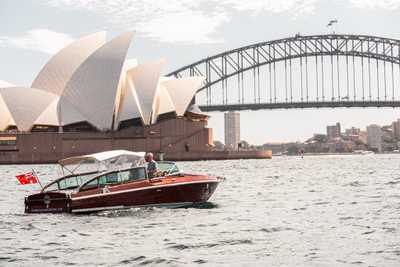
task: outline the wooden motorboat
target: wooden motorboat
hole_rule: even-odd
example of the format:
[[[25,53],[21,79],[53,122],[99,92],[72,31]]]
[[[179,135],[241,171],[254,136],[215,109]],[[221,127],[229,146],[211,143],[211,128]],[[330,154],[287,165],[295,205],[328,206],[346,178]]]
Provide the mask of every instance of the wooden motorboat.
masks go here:
[[[33,194],[25,198],[25,213],[57,213],[61,212],[78,213],[85,213],[105,210],[152,206],[161,207],[184,207],[208,201],[222,179],[214,176],[191,174],[181,172],[175,163],[164,161],[158,162],[158,175],[152,178],[148,175],[144,158],[144,152],[133,152],[121,150],[117,150],[64,159],[59,161],[62,170],[70,173],[45,185],[39,193]],[[89,165],[97,166],[95,170],[90,170]],[[78,169],[84,170],[78,172]]]

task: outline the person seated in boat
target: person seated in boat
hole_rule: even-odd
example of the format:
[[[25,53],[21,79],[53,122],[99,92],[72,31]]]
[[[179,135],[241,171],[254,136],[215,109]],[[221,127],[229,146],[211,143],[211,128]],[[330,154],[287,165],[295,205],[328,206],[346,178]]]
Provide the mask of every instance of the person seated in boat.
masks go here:
[[[145,160],[147,163],[147,171],[150,178],[156,177],[158,172],[157,168],[157,164],[152,153],[151,154],[150,152],[145,155]]]

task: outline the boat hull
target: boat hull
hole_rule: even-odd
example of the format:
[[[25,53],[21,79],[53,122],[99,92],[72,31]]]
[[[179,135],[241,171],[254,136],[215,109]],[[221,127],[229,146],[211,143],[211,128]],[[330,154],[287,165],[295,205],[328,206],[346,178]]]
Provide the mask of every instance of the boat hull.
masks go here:
[[[47,192],[35,194],[30,196],[25,199],[25,213],[59,213],[63,212],[78,213],[87,213],[105,210],[123,209],[135,207],[165,207],[174,208],[190,206],[194,204],[203,203],[208,200],[217,188],[219,180],[202,180],[198,181],[171,183],[149,183],[143,186],[137,187],[128,185],[123,188],[105,188],[89,194],[82,194],[78,193],[72,194],[61,192]]]
[[[101,193],[82,197],[73,197],[71,203],[71,212],[76,213],[81,213],[115,209],[121,209],[135,207],[147,207],[151,206],[175,208],[189,206],[194,204],[206,202],[211,196],[217,187],[218,182],[203,182],[175,184],[156,186],[151,186],[143,188],[135,188],[118,191]]]

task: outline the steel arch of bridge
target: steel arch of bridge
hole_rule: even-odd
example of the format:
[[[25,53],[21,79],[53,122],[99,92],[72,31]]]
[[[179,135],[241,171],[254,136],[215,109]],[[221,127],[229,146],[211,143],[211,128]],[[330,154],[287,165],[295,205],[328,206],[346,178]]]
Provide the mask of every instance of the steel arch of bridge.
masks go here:
[[[318,107],[400,107],[400,99],[394,99],[394,89],[393,64],[400,66],[400,40],[373,36],[361,35],[327,34],[329,35],[317,35],[305,36],[297,35],[293,37],[254,44],[225,52],[206,58],[181,68],[168,74],[168,76],[182,77],[189,76],[206,76],[205,82],[198,92],[206,90],[206,104],[200,107],[205,111],[216,111],[252,109],[299,108]],[[277,101],[275,91],[275,99],[270,98],[270,101],[262,102],[259,93],[257,100],[256,77],[260,67],[268,64],[271,80],[271,64],[275,73],[275,62],[285,61],[285,90],[288,90],[288,82],[286,76],[287,63],[294,59],[300,58],[300,65],[304,57],[306,69],[306,74],[301,73],[301,78],[308,79],[307,66],[307,58],[314,57],[317,65],[319,56],[322,58],[326,56],[331,57],[331,64],[335,55],[339,65],[339,56],[344,56],[346,60],[347,76],[347,98],[344,102],[340,96],[340,88],[336,88],[338,94],[336,99],[332,88],[333,97],[329,100],[325,99],[323,85],[319,97],[317,88],[317,98],[309,100],[308,93],[303,98],[303,79],[301,82],[301,99],[294,100],[292,95],[288,96],[282,101]],[[371,76],[370,59],[384,62],[385,95],[380,100],[379,93],[379,66],[376,62],[376,70],[378,82],[378,99],[372,99],[369,91],[369,100],[364,87],[364,58],[368,58],[368,71]],[[357,100],[356,95],[356,90],[354,87],[354,97],[350,98],[349,65],[349,61],[353,60],[354,69],[354,57],[361,58],[362,78],[362,100]],[[252,103],[244,102],[243,73],[253,69],[255,98]],[[237,103],[228,103],[228,89],[227,80],[236,75],[239,88],[239,98]],[[222,84],[222,104],[211,104],[211,87],[217,84]],[[393,96],[387,99],[386,62],[391,65]],[[339,87],[339,68],[337,64],[337,86]],[[332,85],[334,75],[332,66]],[[318,88],[318,72],[317,74],[317,86]],[[324,78],[319,82],[324,83]],[[260,86],[258,80],[258,91]]]

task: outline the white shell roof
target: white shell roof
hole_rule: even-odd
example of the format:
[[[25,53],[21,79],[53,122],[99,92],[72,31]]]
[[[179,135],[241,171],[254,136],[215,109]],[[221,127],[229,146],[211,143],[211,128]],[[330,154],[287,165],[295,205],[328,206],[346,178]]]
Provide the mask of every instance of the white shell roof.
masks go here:
[[[126,84],[125,93],[122,99],[121,104],[119,108],[118,119],[118,123],[125,120],[136,118],[142,118],[142,112],[140,107],[138,103],[138,99],[136,91],[134,86],[131,80],[129,80]]]
[[[87,119],[75,109],[75,107],[71,104],[65,98],[57,96],[57,97],[39,116],[34,123],[34,125],[62,126],[83,121],[87,121]]]
[[[9,110],[7,106],[2,98],[1,93],[0,95],[0,131],[4,130],[9,126],[15,126],[15,123]],[[8,82],[1,80],[0,81],[0,88],[14,87],[15,85],[12,84]]]
[[[156,105],[153,114],[154,114],[152,119],[153,119],[152,123],[155,123],[159,115],[170,112],[174,112],[175,111],[175,107],[167,90],[164,86],[159,83],[158,87],[158,94],[156,100]]]
[[[0,94],[2,97],[4,102],[11,114],[19,130],[24,131],[30,131],[36,120],[40,115],[57,97],[56,95],[37,89],[33,88],[19,87],[9,87],[7,88],[0,88]]]
[[[62,126],[75,123],[84,121],[88,121],[88,119],[77,110],[68,100],[63,97],[62,96],[59,100],[57,108],[58,115],[59,121]]]
[[[114,125],[115,130],[121,121],[137,118],[141,118],[145,126],[155,123],[159,115],[175,111],[178,116],[183,116],[196,92],[203,82],[204,77],[196,77],[177,79],[170,77],[160,77],[161,70],[165,63],[164,59],[139,65],[136,59],[125,59],[133,35],[131,32],[125,33],[105,43],[105,32],[100,32],[82,38],[67,46],[50,59],[37,76],[32,84],[32,88],[16,87],[9,83],[0,80],[0,131],[12,125],[17,125],[19,130],[28,131],[36,124],[45,125],[62,126],[83,121],[86,121],[100,130],[109,130]]]
[[[4,130],[9,126],[14,126],[15,124],[14,119],[13,119],[11,114],[0,93],[0,131]]]
[[[114,115],[114,128],[117,129],[120,121],[119,118],[121,116],[120,113],[122,111],[122,107],[124,103],[124,99],[127,97],[131,99],[129,101],[125,100],[129,103],[133,98],[133,93],[128,89],[126,76],[126,72],[130,69],[136,67],[138,64],[137,59],[129,59],[124,62],[124,64],[123,71],[122,71],[116,99],[115,106],[115,110],[117,113],[115,117]],[[129,113],[131,112],[129,111],[123,111]],[[140,114],[137,116],[140,117]],[[136,102],[133,103],[137,103],[137,100]]]
[[[102,130],[111,128],[116,98],[122,70],[125,59],[133,33],[129,32],[121,35],[108,42],[93,53],[82,63],[72,76],[68,82],[62,96],[66,98],[69,102],[75,106],[77,110],[89,120],[89,122],[99,129]]]
[[[160,76],[161,68],[165,65],[165,61],[166,60],[162,59],[155,62],[152,62],[139,65],[136,67],[129,70],[126,75],[128,87],[132,88],[132,84],[136,91],[138,102],[140,108],[143,121],[145,125],[151,124],[152,120],[153,112],[155,109],[159,88],[158,83]]]
[[[106,39],[106,32],[99,32],[84,37],[72,43],[61,50],[51,58],[39,73],[33,82],[31,87],[40,89],[59,95],[61,95],[67,83],[73,74],[78,68],[91,54],[105,43]]]
[[[36,120],[35,119],[34,125],[45,125],[58,126],[60,125],[58,115],[57,108],[59,100],[59,97],[56,97],[50,104],[39,116]]]
[[[37,76],[32,84],[32,87],[51,92],[57,95],[62,95],[67,83],[71,78],[73,74],[79,67],[90,55],[104,44],[106,40],[106,32],[99,32],[84,37],[72,43],[61,50],[49,60],[49,62],[45,65]],[[84,116],[79,113],[68,101],[63,98],[62,101],[58,98],[41,114],[35,122],[35,124],[50,125],[56,126],[69,124],[87,120]]]
[[[187,78],[184,78],[167,80],[161,83],[165,86],[168,92],[175,107],[178,116],[183,116],[191,101],[196,92],[201,86],[205,78],[203,77],[191,77]]]

